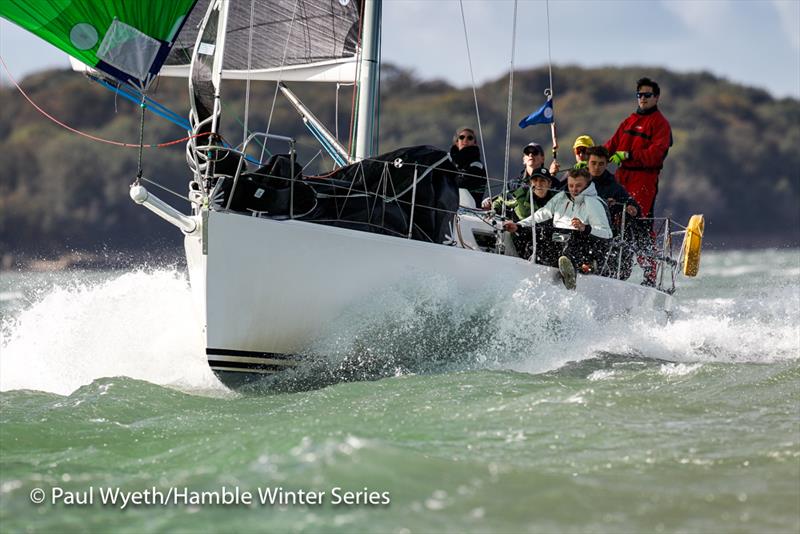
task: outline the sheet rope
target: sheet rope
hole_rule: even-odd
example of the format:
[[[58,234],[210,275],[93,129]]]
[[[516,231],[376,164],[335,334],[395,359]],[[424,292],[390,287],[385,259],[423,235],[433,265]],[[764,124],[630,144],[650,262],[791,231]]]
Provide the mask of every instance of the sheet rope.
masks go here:
[[[192,139],[209,135],[208,133],[203,133],[186,136],[182,138],[160,143],[152,144],[129,143],[106,139],[88,133],[77,129],[61,121],[50,114],[33,101],[33,99],[28,95],[11,74],[2,56],[0,56],[0,61],[7,77],[21,94],[38,112],[51,121],[61,127],[71,132],[97,142],[125,148],[133,148],[137,149],[146,148],[163,148],[185,142]]]

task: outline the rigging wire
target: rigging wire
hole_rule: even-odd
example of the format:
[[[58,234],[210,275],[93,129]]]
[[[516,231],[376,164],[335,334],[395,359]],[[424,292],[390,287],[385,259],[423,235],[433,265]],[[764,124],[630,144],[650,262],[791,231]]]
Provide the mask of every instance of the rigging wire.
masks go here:
[[[484,160],[484,166],[487,178],[487,195],[491,196],[490,184],[488,179],[489,173],[487,153],[486,153],[478,102],[474,75],[470,50],[468,34],[463,5],[463,0],[459,0],[463,28],[464,32],[468,61],[470,73],[477,120],[478,131],[481,145],[481,150]]]
[[[553,97],[553,81],[552,66],[551,43],[551,29],[549,7],[549,0],[546,0],[547,35],[548,61],[549,78],[550,96]]]
[[[2,56],[0,56],[0,63],[3,67],[8,78],[24,98],[42,115],[59,126],[75,134],[85,137],[94,141],[124,148],[162,148],[184,142],[194,138],[202,137],[209,134],[203,133],[191,135],[170,141],[156,144],[150,144],[128,143],[106,139],[84,132],[66,124],[53,116],[36,104],[23,89],[11,74]]]
[[[163,105],[149,97],[145,97],[146,105],[147,110],[171,122],[184,130],[191,131],[191,126],[187,120]],[[140,105],[140,99],[135,95],[136,91],[124,86],[120,83],[113,84],[98,77],[91,74],[86,74],[87,78],[93,81],[103,87],[115,93],[115,97],[114,104],[115,114],[118,113],[117,102],[117,96],[121,96],[137,105]],[[142,97],[141,92],[138,97]]]
[[[142,164],[142,160],[144,144],[143,138],[144,136],[145,112],[146,102],[146,96],[145,92],[142,92],[142,97],[140,105],[140,121],[139,144],[136,179],[135,177],[134,185],[138,185],[143,173]]]
[[[549,0],[546,0],[547,39],[548,57],[549,85],[549,90],[547,94],[548,99],[550,99],[553,113],[553,120],[550,124],[551,129],[552,149],[553,161],[557,160],[557,152],[558,146],[555,122],[555,102],[554,97],[552,66],[551,43],[551,30],[549,6]]]
[[[357,114],[357,95],[361,90],[360,83],[361,61],[361,57],[363,49],[362,42],[364,21],[365,9],[365,5],[362,1],[359,16],[359,23],[358,36],[356,46],[356,70],[352,93],[351,106],[350,128],[348,140],[348,156],[354,160],[355,152],[356,120]]]
[[[517,30],[517,0],[514,1],[513,18],[511,49],[511,57],[509,79],[506,136],[503,181],[502,198],[506,199],[508,191],[508,172],[510,152],[510,144],[511,128],[513,96],[513,87],[515,60],[516,28]],[[506,214],[506,205],[503,201],[502,208],[502,217],[505,218]]]
[[[187,196],[181,194],[176,192],[169,188],[159,183],[149,179],[145,177],[141,177],[141,180],[148,183],[153,185],[185,201],[192,202]]]
[[[378,7],[381,11],[379,18],[377,41],[378,42],[377,73],[377,81],[375,91],[376,91],[374,108],[375,122],[373,131],[374,141],[374,151],[380,152],[380,133],[381,111],[381,85],[380,66],[382,63],[382,51],[383,47],[381,46],[382,32],[382,8],[379,3]]]
[[[340,89],[342,84],[338,81],[336,85],[335,98],[334,125],[335,133],[335,137],[338,141],[339,137],[339,101]]]
[[[292,33],[296,16],[299,0],[296,0],[293,9],[292,16],[287,34],[281,61],[279,66],[278,77],[276,81],[274,94],[268,118],[265,140],[265,147],[269,134],[272,120],[277,99],[278,93],[287,56],[289,43]],[[263,161],[264,151],[262,148],[262,153],[259,159]],[[252,20],[251,22],[251,31],[252,29]]]
[[[254,11],[254,6],[255,0],[251,0],[250,5],[250,16],[248,38],[247,63],[246,89],[245,94],[245,102],[243,128],[243,133],[242,144],[246,141],[248,135],[249,109],[250,100],[251,78],[252,54],[253,33]]]
[[[339,106],[341,87],[346,86],[352,86],[354,87],[353,91],[355,92],[355,82],[337,82],[336,86],[335,99],[335,137],[338,142],[340,140],[340,136],[339,125],[340,117],[339,113],[340,111]],[[348,147],[348,159],[350,156],[350,147]],[[352,108],[351,104],[351,121],[352,119]]]

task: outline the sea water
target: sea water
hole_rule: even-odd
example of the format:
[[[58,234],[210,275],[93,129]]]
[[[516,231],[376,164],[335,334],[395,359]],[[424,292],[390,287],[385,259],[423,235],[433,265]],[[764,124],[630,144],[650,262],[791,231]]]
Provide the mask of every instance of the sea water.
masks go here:
[[[490,532],[800,532],[800,251],[707,252],[697,279],[680,279],[672,321],[662,323],[647,314],[598,318],[578,294],[544,293],[528,282],[500,293],[490,284],[466,297],[444,280],[421,281],[417,288],[390,290],[329,325],[308,350],[309,365],[244,393],[229,392],[207,368],[186,276],[179,268],[146,268],[124,272],[3,273],[0,282],[0,531],[105,531]]]

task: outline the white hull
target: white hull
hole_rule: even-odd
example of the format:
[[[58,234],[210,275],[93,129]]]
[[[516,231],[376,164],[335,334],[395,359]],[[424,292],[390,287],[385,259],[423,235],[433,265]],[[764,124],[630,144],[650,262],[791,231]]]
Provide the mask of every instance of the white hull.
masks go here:
[[[350,306],[395,282],[444,276],[468,295],[495,277],[521,282],[530,277],[540,277],[544,287],[557,291],[566,291],[552,268],[536,265],[519,258],[473,251],[459,247],[428,243],[292,220],[278,221],[239,214],[210,211],[204,214],[202,231],[186,237],[185,244],[192,288],[205,326],[206,347],[210,365],[227,383],[241,378],[276,372],[294,363],[290,358],[310,345],[325,326],[338,317]],[[634,309],[669,311],[672,297],[662,292],[635,284],[597,276],[578,276],[578,292],[594,304],[594,314],[611,315]]]

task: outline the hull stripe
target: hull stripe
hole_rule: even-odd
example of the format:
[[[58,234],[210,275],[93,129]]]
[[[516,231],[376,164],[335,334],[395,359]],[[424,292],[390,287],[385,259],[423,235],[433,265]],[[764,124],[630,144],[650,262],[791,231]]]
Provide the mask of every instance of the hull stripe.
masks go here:
[[[282,371],[287,369],[290,367],[279,365],[257,364],[240,362],[220,361],[209,359],[208,363],[211,368],[221,367],[225,367],[246,370],[268,370],[274,372]]]
[[[252,351],[234,350],[230,349],[206,348],[206,352],[207,356],[234,356],[256,358],[263,358],[283,360],[291,360],[294,358],[290,355],[278,353]]]
[[[230,367],[216,366],[211,366],[212,371],[220,371],[238,373],[248,374],[252,373],[265,374],[274,374],[280,371],[279,370],[257,369],[242,369]]]
[[[247,363],[259,365],[267,365],[285,367],[297,366],[298,362],[285,360],[281,360],[270,358],[250,357],[219,355],[215,355],[213,356],[209,356],[209,361],[222,362],[232,362]]]

